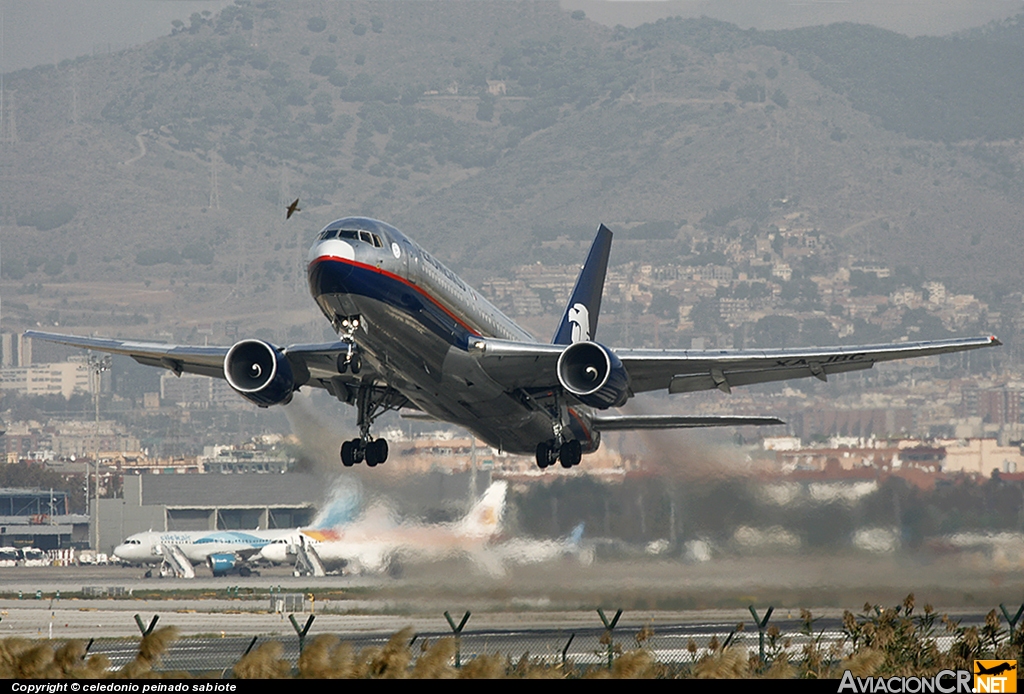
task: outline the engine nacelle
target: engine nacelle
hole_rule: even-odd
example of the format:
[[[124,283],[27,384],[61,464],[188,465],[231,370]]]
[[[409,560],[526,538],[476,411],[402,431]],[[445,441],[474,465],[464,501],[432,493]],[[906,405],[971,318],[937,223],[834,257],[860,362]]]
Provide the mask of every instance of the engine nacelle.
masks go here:
[[[287,359],[273,346],[260,340],[249,339],[240,341],[231,347],[225,358],[224,365],[225,378],[231,387],[248,400],[262,407],[290,402],[295,388],[295,380],[291,366]]]
[[[207,558],[207,563],[211,571],[215,575],[220,575],[232,570],[236,565],[236,556],[232,553],[209,554]]]
[[[619,358],[609,349],[595,342],[586,341],[574,343],[566,348],[560,356],[557,365],[557,376],[562,386],[584,404],[600,409],[622,406],[629,396],[629,377]]]

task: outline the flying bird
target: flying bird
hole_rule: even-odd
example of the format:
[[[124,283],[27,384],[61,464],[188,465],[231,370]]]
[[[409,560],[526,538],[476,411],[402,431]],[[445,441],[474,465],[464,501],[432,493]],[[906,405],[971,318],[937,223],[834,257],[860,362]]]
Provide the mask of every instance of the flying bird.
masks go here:
[[[291,218],[295,213],[301,211],[301,208],[298,207],[299,199],[297,198],[287,207],[286,220]]]

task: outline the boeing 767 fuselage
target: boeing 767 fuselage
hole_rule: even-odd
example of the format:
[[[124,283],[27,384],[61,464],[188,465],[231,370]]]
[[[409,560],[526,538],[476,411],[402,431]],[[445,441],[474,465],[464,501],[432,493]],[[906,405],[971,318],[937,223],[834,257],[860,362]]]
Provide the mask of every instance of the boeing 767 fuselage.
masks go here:
[[[262,340],[244,339],[229,347],[194,347],[28,332],[28,336],[89,349],[129,355],[140,363],[226,379],[239,394],[261,407],[287,403],[301,386],[320,387],[357,408],[359,436],[342,445],[341,458],[346,467],[363,461],[373,467],[389,457],[386,439],[372,437],[371,426],[382,413],[401,408],[416,410],[409,416],[436,419],[463,426],[491,445],[510,452],[534,454],[541,469],[558,462],[568,469],[599,447],[601,432],[611,430],[782,424],[774,417],[635,415],[606,414],[640,392],[666,390],[672,394],[714,389],[730,392],[732,387],[813,376],[824,381],[828,375],[869,368],[876,362],[967,350],[1001,344],[994,336],[869,346],[764,350],[689,350],[613,349],[595,340],[612,233],[600,226],[551,343],[538,341],[422,248],[392,226],[376,220],[352,217],[331,222],[319,233],[308,256],[308,280],[312,296],[341,339],[332,343],[278,347]]]

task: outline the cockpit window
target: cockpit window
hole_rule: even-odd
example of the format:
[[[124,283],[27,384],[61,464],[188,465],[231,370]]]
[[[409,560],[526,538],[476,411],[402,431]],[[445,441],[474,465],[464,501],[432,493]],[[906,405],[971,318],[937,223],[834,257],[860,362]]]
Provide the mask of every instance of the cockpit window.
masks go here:
[[[377,248],[383,248],[384,245],[379,235],[368,231],[347,229],[325,229],[318,235],[318,240],[321,241],[337,238],[356,241],[361,241]]]

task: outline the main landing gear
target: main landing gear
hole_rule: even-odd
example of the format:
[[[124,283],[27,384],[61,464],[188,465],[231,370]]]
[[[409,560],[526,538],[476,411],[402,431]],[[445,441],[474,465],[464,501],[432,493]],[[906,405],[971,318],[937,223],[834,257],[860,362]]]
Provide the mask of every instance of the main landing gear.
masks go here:
[[[357,463],[365,461],[369,467],[374,467],[379,464],[383,464],[387,460],[389,451],[386,439],[381,438],[365,442],[357,438],[343,443],[341,449],[341,460],[346,467],[350,467]]]
[[[542,469],[554,465],[556,461],[560,461],[562,467],[568,469],[580,463],[582,458],[582,448],[579,440],[570,440],[559,444],[556,438],[548,441],[543,441],[537,445],[536,458],[538,467]]]
[[[370,468],[382,464],[387,460],[389,451],[387,442],[384,438],[373,439],[370,434],[370,428],[376,417],[388,410],[401,406],[395,404],[395,392],[389,388],[379,389],[371,383],[365,383],[358,386],[356,399],[360,437],[342,443],[340,454],[343,465],[349,467],[364,461]],[[361,326],[361,316],[355,315],[340,318],[336,326],[347,349],[338,355],[336,365],[339,374],[350,373],[355,376],[362,370],[362,359],[355,338],[355,333]]]
[[[360,436],[343,443],[340,453],[343,466],[350,467],[365,460],[368,467],[374,467],[387,461],[389,450],[388,444],[385,438],[371,438],[370,430],[373,421],[386,411],[397,409],[405,404],[406,399],[396,391],[390,388],[379,388],[371,384],[363,384],[358,387],[356,398]]]
[[[568,410],[562,398],[562,393],[556,389],[553,394],[554,398],[553,406],[549,410],[553,420],[552,425],[554,438],[538,443],[536,450],[536,461],[539,468],[544,469],[555,464],[556,460],[560,462],[563,468],[569,469],[579,464],[582,458],[582,447],[580,441],[575,439],[569,439],[564,435],[568,430]]]

